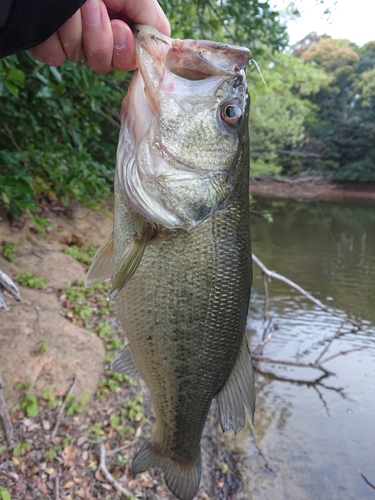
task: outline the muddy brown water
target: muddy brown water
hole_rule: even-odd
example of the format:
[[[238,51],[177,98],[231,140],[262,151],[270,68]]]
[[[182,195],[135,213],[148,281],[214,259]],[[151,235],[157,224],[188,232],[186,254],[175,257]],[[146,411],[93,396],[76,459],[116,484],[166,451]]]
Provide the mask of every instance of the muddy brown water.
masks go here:
[[[253,216],[252,233],[253,251],[268,267],[295,281],[329,306],[363,321],[366,330],[357,332],[350,324],[343,325],[338,339],[333,342],[326,354],[330,356],[340,351],[360,347],[368,348],[337,357],[326,363],[325,367],[336,374],[328,377],[313,369],[262,363],[258,365],[260,371],[257,375],[257,404],[255,429],[258,451],[249,430],[244,430],[234,439],[229,438],[230,443],[238,453],[248,498],[256,500],[278,499],[319,500],[369,500],[375,498],[375,490],[366,484],[359,471],[375,484],[375,206],[356,203],[299,202],[288,200],[258,199],[258,209],[268,209],[275,219],[272,224]],[[328,314],[278,281],[272,280],[270,287],[271,303],[268,311],[277,329],[273,338],[264,350],[263,355],[286,359],[313,361],[340,327],[341,320]],[[259,343],[265,326],[261,304],[264,294],[262,277],[255,265],[253,297],[248,324],[251,344],[253,348]]]

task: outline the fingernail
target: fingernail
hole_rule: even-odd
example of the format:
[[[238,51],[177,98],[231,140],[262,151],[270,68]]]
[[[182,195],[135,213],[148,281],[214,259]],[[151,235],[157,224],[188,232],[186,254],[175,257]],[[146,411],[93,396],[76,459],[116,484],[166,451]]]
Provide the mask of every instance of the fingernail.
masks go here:
[[[84,23],[89,26],[92,27],[99,25],[101,21],[101,17],[100,0],[87,0],[81,8],[82,15]]]
[[[120,26],[116,24],[113,24],[112,28],[113,30],[114,48],[117,50],[123,49],[126,45],[127,41],[126,36],[126,30],[124,29]]]

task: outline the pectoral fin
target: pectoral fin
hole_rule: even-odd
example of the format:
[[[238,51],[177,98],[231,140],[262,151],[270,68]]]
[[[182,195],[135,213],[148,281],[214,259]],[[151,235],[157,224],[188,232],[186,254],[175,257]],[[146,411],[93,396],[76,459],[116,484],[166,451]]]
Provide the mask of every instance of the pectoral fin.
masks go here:
[[[147,243],[153,232],[151,228],[142,235],[133,237],[126,248],[119,268],[113,279],[113,284],[108,296],[108,300],[113,300],[133,275],[138,267],[143,255]]]
[[[131,352],[129,346],[126,346],[118,355],[113,361],[110,368],[113,372],[124,374],[129,376],[135,379],[140,379],[140,375],[134,363]]]
[[[90,287],[96,283],[112,277],[113,270],[114,254],[113,233],[111,233],[100,247],[96,253],[94,257],[85,279],[85,285],[87,288]]]
[[[246,338],[244,338],[240,353],[229,378],[226,384],[216,397],[217,406],[218,406],[219,419],[223,432],[232,428],[236,435],[244,426],[246,421],[245,406],[249,410],[251,419],[253,422],[255,407],[255,398],[254,375],[251,357]]]

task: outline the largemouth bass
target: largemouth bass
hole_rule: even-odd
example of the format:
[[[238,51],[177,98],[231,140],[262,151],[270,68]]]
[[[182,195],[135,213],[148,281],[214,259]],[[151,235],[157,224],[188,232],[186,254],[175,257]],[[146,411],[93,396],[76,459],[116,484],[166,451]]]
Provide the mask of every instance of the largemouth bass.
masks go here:
[[[255,401],[252,363],[245,335],[245,329],[251,285],[251,262],[248,183],[249,179],[248,96],[244,70],[250,57],[248,49],[207,41],[175,40],[161,34],[151,27],[136,27],[136,54],[138,66],[123,104],[115,183],[114,232],[97,252],[86,278],[87,287],[112,275],[113,283],[109,298],[115,298],[117,311],[129,344],[112,363],[112,370],[135,376],[139,373],[149,387],[157,420],[156,432],[150,441],[142,447],[133,460],[132,471],[138,473],[157,466],[163,471],[167,487],[181,500],[192,500],[198,488],[201,474],[200,440],[211,401],[216,398],[220,423],[224,431],[231,428],[237,433],[245,424],[245,406],[253,417]]]

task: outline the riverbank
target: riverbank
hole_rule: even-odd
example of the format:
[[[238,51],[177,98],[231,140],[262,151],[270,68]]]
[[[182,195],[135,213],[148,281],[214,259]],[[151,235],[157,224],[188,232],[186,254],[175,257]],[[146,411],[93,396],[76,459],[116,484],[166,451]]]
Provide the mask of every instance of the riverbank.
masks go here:
[[[259,180],[255,179],[250,181],[250,191],[252,195],[261,197],[284,198],[294,199],[298,201],[307,200],[330,201],[338,201],[375,203],[375,183],[347,183],[337,184],[319,180],[314,182],[299,180],[301,181],[280,180],[268,178],[269,179]]]

